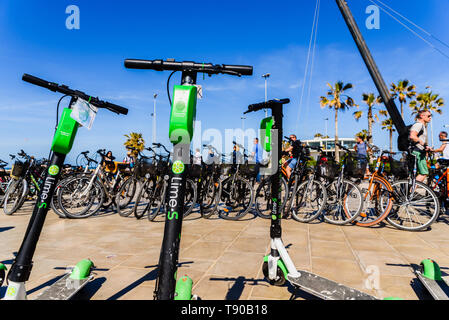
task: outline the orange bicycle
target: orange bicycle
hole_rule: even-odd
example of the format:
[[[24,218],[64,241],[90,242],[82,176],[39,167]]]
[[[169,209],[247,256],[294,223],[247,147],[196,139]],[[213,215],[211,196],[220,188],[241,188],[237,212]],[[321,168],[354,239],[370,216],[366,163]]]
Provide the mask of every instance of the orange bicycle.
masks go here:
[[[359,226],[369,227],[378,224],[386,218],[390,212],[393,206],[393,187],[384,175],[385,163],[391,163],[391,157],[394,153],[384,150],[382,152],[375,146],[371,145],[370,148],[375,154],[379,153],[374,171],[368,180],[362,180],[359,186],[362,191],[364,202],[363,208],[358,218],[353,223]]]

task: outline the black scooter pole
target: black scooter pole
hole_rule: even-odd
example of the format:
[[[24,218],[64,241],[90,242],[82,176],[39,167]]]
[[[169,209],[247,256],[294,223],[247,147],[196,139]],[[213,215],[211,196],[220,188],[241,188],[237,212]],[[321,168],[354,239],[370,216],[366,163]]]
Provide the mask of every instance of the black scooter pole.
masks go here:
[[[32,260],[45,220],[48,211],[50,207],[51,200],[59,179],[66,155],[54,152],[50,162],[50,165],[46,173],[40,194],[34,208],[32,216],[29,223],[21,246],[8,274],[8,280],[15,282],[26,282],[29,278],[33,264]]]
[[[187,165],[182,160],[182,152],[189,149],[190,145],[183,145],[179,144],[174,146],[173,158],[173,162],[170,174],[168,189],[165,199],[167,206],[167,211],[164,230],[164,234],[159,261],[157,285],[156,285],[154,298],[157,300],[173,300],[174,298],[176,283],[176,275],[179,253],[184,207],[184,198],[186,186]]]
[[[275,151],[271,154],[275,157],[271,161],[275,167],[275,172],[272,179],[272,185],[271,194],[273,206],[272,210],[270,232],[270,236],[272,239],[276,238],[280,238],[282,233],[281,228],[281,224],[282,212],[280,212],[280,208],[281,200],[279,196],[280,194],[280,188],[281,172],[279,168],[279,161],[282,153],[283,121],[283,104],[279,103],[274,105],[271,109],[272,109],[272,115],[274,119],[274,123],[272,129],[277,131],[276,139],[271,139],[271,150],[277,150],[277,155]]]

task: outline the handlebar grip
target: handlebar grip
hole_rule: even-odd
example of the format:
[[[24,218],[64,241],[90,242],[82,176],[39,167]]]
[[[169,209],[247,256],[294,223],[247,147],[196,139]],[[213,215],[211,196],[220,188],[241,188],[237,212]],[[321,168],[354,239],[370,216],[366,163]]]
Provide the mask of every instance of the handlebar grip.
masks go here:
[[[32,84],[46,88],[56,93],[58,85],[57,83],[50,82],[34,76],[27,74],[23,74],[22,79],[23,81],[28,82]]]
[[[275,99],[273,100],[281,104],[286,104],[290,103],[290,99],[288,98],[284,98],[286,99]]]
[[[222,66],[224,70],[236,72],[242,75],[252,75],[253,73],[253,68],[252,66],[238,65],[225,65],[223,64]]]
[[[126,59],[124,63],[124,67],[131,69],[152,69],[162,71],[162,67],[163,61],[161,60],[153,60],[131,59]]]
[[[118,105],[113,104],[113,103],[106,102],[105,101],[104,106],[111,111],[115,112],[119,114],[127,115],[128,113],[128,109],[120,106]]]

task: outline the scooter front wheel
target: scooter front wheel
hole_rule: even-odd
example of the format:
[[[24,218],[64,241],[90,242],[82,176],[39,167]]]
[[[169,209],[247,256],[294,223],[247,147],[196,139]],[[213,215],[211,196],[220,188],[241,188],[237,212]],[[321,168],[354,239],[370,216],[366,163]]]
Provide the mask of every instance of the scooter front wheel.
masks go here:
[[[268,272],[268,262],[264,262],[262,268],[263,274],[265,278],[271,285],[278,286],[282,286],[286,283],[286,279],[284,275],[284,273],[278,265],[276,273],[277,279],[275,280],[269,279]]]

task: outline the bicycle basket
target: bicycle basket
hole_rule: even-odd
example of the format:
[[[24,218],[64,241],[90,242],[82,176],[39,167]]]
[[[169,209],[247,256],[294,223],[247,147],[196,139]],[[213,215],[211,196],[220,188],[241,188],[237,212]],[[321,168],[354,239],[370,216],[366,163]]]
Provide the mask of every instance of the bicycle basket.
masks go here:
[[[24,171],[25,169],[25,163],[18,161],[16,161],[12,166],[11,172],[10,175],[13,179],[19,179]]]
[[[360,179],[364,177],[367,165],[366,161],[362,163],[350,156],[348,156],[345,166],[345,175],[346,175],[353,178],[360,178]]]
[[[322,162],[318,164],[318,174],[322,177],[330,179],[333,179],[338,175],[339,171],[339,165],[333,162]]]
[[[197,164],[192,164],[189,169],[189,176],[193,178],[200,178],[202,176],[203,170],[202,166]]]
[[[242,175],[249,177],[256,177],[258,173],[257,166],[256,164],[245,164],[240,166],[239,171],[240,171]]]
[[[234,170],[232,169],[236,166],[232,164],[222,164],[220,168],[221,171],[221,175],[225,176],[229,176]]]
[[[144,176],[147,174],[154,175],[157,173],[157,169],[156,165],[152,162],[152,159],[148,158],[142,158],[139,162],[139,174],[140,176]]]
[[[390,162],[390,173],[398,179],[403,179],[407,178],[408,174],[408,162],[406,161],[400,161],[393,159],[391,159]]]

